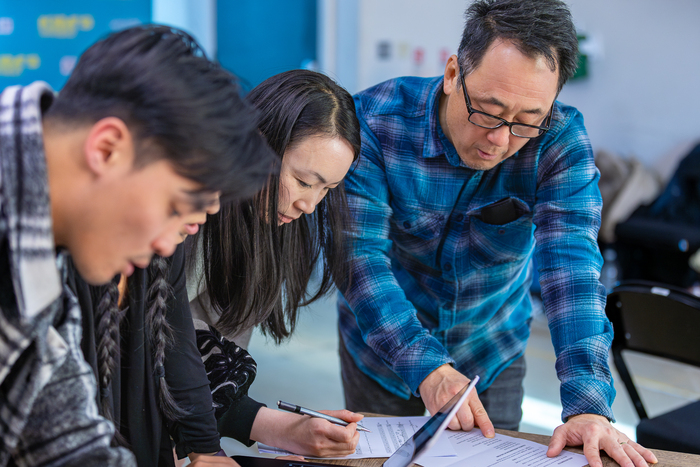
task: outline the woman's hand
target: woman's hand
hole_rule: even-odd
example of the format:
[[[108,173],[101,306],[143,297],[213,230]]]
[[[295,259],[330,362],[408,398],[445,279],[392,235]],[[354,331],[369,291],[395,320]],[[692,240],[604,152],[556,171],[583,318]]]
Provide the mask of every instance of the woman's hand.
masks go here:
[[[251,439],[301,455],[317,457],[341,457],[354,453],[360,436],[356,429],[357,423],[364,416],[346,410],[330,411],[321,412],[352,423],[345,427],[337,425],[322,419],[274,410],[264,407],[257,413],[251,432]]]

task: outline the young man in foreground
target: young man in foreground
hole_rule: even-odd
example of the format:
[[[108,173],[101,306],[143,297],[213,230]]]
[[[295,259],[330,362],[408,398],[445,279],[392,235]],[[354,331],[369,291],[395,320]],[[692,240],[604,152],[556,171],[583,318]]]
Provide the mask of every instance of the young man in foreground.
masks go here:
[[[80,351],[80,313],[74,296],[65,284],[65,258],[70,253],[79,273],[91,284],[107,283],[116,273],[131,274],[135,267],[147,267],[153,254],[171,255],[189,218],[218,203],[220,197],[250,196],[263,185],[274,165],[274,157],[258,134],[249,108],[241,101],[233,76],[207,59],[192,37],[170,28],[153,26],[135,28],[116,33],[92,46],[82,57],[58,98],[44,83],[8,88],[0,95],[0,465],[134,465],[133,456],[126,449],[111,447],[114,426],[96,414],[94,378]]]

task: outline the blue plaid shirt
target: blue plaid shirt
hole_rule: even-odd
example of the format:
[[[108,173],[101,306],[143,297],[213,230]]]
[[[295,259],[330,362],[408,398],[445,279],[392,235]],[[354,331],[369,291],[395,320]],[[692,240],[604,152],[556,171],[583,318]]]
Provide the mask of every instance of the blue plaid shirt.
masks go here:
[[[602,261],[596,242],[602,203],[597,183],[599,176],[580,112],[557,102],[551,129],[541,137],[529,141],[519,152],[486,172],[466,168],[440,127],[437,113],[443,78],[428,79],[408,77],[384,82],[355,96],[362,137],[362,155],[345,182],[351,212],[357,224],[352,237],[353,256],[350,288],[343,291],[338,300],[340,331],[346,346],[360,369],[394,394],[408,398],[430,372],[447,362],[469,377],[480,375],[479,392],[483,392],[505,368],[524,353],[529,333],[531,306],[528,290],[531,283],[531,260],[533,253],[539,266],[542,295],[557,358],[556,369],[561,382],[562,418],[581,413],[596,413],[613,420],[611,406],[615,393],[607,360],[613,332],[604,312],[605,290],[598,280]],[[511,197],[520,217],[503,225],[492,225],[480,220],[482,208],[507,197]]]

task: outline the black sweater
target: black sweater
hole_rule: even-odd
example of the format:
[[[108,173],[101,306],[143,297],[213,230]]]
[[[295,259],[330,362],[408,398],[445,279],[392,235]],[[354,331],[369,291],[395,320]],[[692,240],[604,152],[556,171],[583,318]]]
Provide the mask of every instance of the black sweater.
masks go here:
[[[158,398],[158,380],[155,375],[153,351],[145,324],[147,290],[150,280],[146,270],[137,269],[129,282],[128,310],[122,321],[120,332],[121,353],[115,369],[111,387],[111,406],[115,424],[136,456],[139,466],[174,466],[170,436],[175,442],[178,456],[183,457],[191,452],[215,452],[220,450],[219,436],[207,377],[196,342],[185,286],[184,251],[181,245],[169,260],[170,266],[169,280],[174,292],[168,303],[167,320],[172,327],[175,341],[165,352],[165,377],[174,398],[189,414],[173,423],[165,421],[159,409]],[[82,348],[86,359],[97,375],[97,349],[95,337],[95,310],[106,287],[90,287],[77,274],[73,274],[72,285],[78,297],[83,315],[83,335]]]

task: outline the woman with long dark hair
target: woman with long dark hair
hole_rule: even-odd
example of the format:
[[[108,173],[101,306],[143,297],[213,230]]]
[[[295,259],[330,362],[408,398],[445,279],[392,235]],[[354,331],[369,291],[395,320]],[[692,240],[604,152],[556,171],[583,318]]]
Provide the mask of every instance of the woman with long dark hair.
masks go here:
[[[246,202],[224,206],[217,215],[209,216],[198,238],[193,238],[188,279],[196,285],[198,297],[191,302],[192,315],[203,320],[229,339],[259,325],[264,333],[279,343],[293,332],[300,308],[317,300],[346,278],[347,254],[343,235],[349,227],[343,179],[360,152],[359,124],[351,95],[325,75],[307,70],[293,70],[269,78],[250,92],[246,99],[261,112],[258,128],[281,160],[280,175],[271,177],[266,189]],[[220,337],[198,331],[200,348],[210,377],[221,434],[246,442],[259,441],[298,453],[320,456],[341,455],[353,452],[359,438],[355,423],[343,428],[321,420],[270,410],[239,393],[246,391],[251,378],[240,378],[250,373],[251,365],[230,371],[242,355],[251,358],[241,348],[221,342]],[[362,416],[346,411],[336,411],[335,415],[352,422],[358,422]],[[220,381],[236,379],[237,394]],[[317,273],[318,283],[310,280]]]

